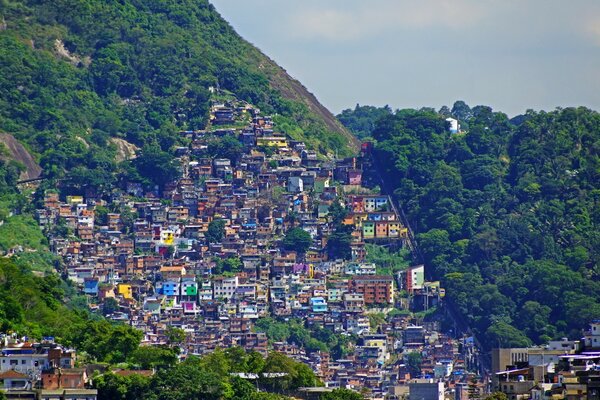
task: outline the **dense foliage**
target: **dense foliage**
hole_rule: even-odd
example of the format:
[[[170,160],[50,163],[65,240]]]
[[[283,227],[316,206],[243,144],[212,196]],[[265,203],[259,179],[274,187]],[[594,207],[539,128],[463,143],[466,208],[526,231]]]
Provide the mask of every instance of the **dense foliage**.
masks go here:
[[[138,347],[142,335],[141,331],[122,325],[114,325],[104,320],[95,319],[85,311],[67,308],[64,304],[67,300],[67,295],[72,293],[73,289],[69,287],[56,275],[52,274],[42,278],[34,276],[29,269],[19,266],[11,259],[0,259],[0,332],[15,332],[39,339],[43,336],[54,336],[62,343],[75,346],[79,351],[87,353],[94,360],[105,362],[119,362],[126,361]]]
[[[320,400],[362,400],[365,398],[358,393],[348,389],[336,389],[331,392],[326,393],[320,396]]]
[[[210,222],[206,233],[205,234],[206,239],[208,243],[216,243],[220,242],[223,238],[225,234],[225,226],[226,222],[222,219],[216,219]]]
[[[345,357],[349,352],[349,348],[355,340],[355,338],[335,333],[328,329],[317,326],[306,327],[303,321],[295,319],[285,321],[276,319],[269,317],[264,317],[256,321],[256,330],[265,333],[271,342],[284,342],[293,343],[311,352],[319,351],[330,352],[334,359],[339,359]]]
[[[563,336],[579,337],[581,331],[592,319],[600,317],[600,206],[600,114],[584,108],[570,108],[547,112],[531,112],[510,121],[507,116],[480,105],[472,109],[461,102],[451,110],[402,110],[379,119],[371,135],[376,141],[374,157],[389,189],[395,191],[417,236],[417,240],[425,262],[434,277],[442,280],[449,300],[488,347],[525,345]],[[469,128],[464,134],[450,135],[444,117],[458,113]]]
[[[284,249],[297,252],[302,254],[306,252],[311,246],[313,242],[311,236],[308,232],[303,229],[298,227],[293,228],[289,229],[282,241],[282,245]]]
[[[242,348],[234,347],[224,350],[218,349],[212,353],[202,357],[190,357],[183,362],[168,368],[162,368],[153,377],[147,377],[137,374],[122,376],[108,373],[96,378],[94,382],[99,391],[99,399],[128,399],[178,400],[197,399],[285,400],[289,398],[276,393],[284,393],[305,386],[314,386],[319,383],[311,369],[306,365],[295,361],[275,351],[265,358],[260,353],[252,352],[247,353]],[[258,382],[244,379],[236,375],[241,374],[259,374]],[[268,373],[282,373],[277,378],[269,377]],[[257,385],[263,390],[268,390],[275,393],[257,392]]]
[[[357,104],[354,109],[346,109],[336,116],[348,129],[360,139],[364,139],[370,136],[374,128],[377,121],[381,118],[392,114],[392,110],[389,106],[377,107]]]
[[[412,260],[410,250],[404,248],[397,252],[391,251],[388,248],[371,244],[366,244],[366,248],[367,252],[366,261],[375,264],[377,269],[377,274],[386,275],[395,275],[397,272],[405,270],[410,264]]]

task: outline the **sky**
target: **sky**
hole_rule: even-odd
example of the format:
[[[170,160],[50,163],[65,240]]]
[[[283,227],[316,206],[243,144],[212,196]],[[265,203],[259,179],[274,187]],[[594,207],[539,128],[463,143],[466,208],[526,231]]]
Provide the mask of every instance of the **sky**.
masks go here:
[[[582,106],[600,110],[600,0],[280,0],[211,0],[223,17],[247,40],[255,45],[305,85],[326,106],[335,114],[346,108],[353,108],[356,104],[410,108],[451,106],[458,99],[472,106],[483,104],[513,116],[530,109],[552,110],[557,107]]]

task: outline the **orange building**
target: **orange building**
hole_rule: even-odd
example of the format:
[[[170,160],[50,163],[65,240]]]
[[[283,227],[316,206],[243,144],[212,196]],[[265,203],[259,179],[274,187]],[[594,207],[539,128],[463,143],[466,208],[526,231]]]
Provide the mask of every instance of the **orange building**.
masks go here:
[[[365,304],[389,304],[393,303],[393,277],[390,276],[375,275],[371,276],[354,276],[349,282],[349,288],[351,293],[358,293],[363,294]]]

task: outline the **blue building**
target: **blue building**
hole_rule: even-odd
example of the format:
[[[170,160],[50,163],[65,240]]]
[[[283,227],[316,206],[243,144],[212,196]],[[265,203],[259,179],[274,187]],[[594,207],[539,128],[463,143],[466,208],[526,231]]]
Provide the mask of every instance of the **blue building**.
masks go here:
[[[328,306],[326,300],[322,297],[312,297],[310,300],[310,304],[313,312],[327,312],[328,308]]]
[[[168,281],[163,281],[161,285],[158,289],[158,293],[167,296],[179,296],[180,294],[180,286],[179,282],[176,282],[172,280],[166,280]]]
[[[99,295],[98,294],[99,283],[98,278],[85,278],[84,283],[84,293],[90,295],[95,296]]]

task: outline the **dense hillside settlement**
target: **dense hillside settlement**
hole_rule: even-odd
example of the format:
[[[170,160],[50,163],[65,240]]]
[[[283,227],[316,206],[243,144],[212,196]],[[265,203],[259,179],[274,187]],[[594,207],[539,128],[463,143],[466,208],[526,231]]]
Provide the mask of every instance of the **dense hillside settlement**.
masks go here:
[[[600,113],[580,106],[510,116],[482,104],[471,108],[461,99],[451,107],[396,110],[359,104],[335,117],[309,90],[233,29],[208,0],[1,0],[0,5],[0,400],[296,400],[600,400]],[[268,26],[276,17],[252,10],[246,17],[258,26]],[[352,74],[351,85],[361,86]]]
[[[277,129],[271,118],[247,103],[231,99],[211,106],[211,122],[206,130],[180,132],[190,145],[175,149],[182,177],[146,192],[140,183],[126,182],[107,199],[90,190],[61,197],[57,191],[47,190],[36,216],[54,254],[62,259],[63,275],[74,284],[94,313],[142,332],[141,346],[159,347],[173,344],[173,331],[178,332],[179,359],[209,355],[220,349],[237,348],[263,356],[279,352],[308,366],[325,386],[296,388],[296,395],[308,398],[339,388],[350,389],[372,399],[470,397],[501,389],[513,399],[545,392],[570,393],[572,385],[587,388],[596,379],[591,371],[582,381],[576,376],[581,364],[600,359],[600,353],[580,353],[584,343],[568,341],[551,342],[547,348],[503,349],[495,351],[491,360],[481,354],[475,340],[454,323],[454,329],[442,326],[453,318],[441,315],[445,292],[438,282],[427,282],[424,265],[409,265],[410,236],[391,197],[380,193],[372,167],[371,146],[366,142],[357,158],[326,160]],[[8,398],[98,398],[92,379],[107,368],[76,360],[76,352],[48,338],[38,342],[13,334],[4,336],[0,372]],[[372,255],[403,247],[404,260],[386,265]],[[222,145],[222,158],[206,158],[208,146]],[[116,369],[116,374],[154,374],[153,370]],[[559,371],[557,366],[565,362],[572,367]],[[598,340],[598,333],[590,332],[589,341]]]

